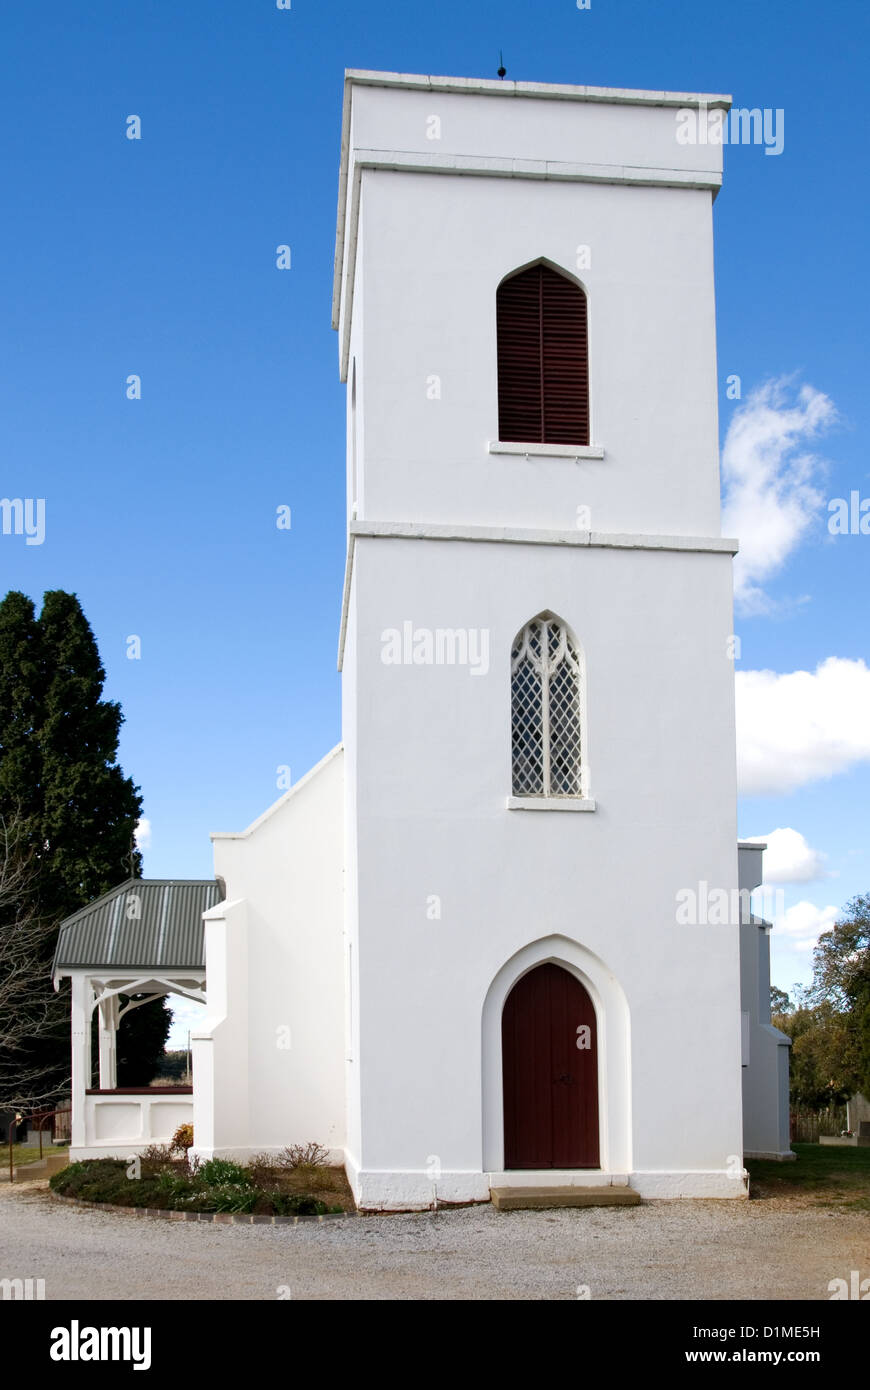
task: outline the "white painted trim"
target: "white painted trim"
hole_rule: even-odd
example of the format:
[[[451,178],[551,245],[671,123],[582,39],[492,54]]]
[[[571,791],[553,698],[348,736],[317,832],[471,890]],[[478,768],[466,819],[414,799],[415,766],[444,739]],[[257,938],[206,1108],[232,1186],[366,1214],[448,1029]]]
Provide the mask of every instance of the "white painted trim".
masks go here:
[[[342,670],[353,569],[355,545],[358,538],[381,539],[408,539],[527,544],[724,554],[735,555],[740,545],[734,538],[654,535],[504,527],[488,527],[460,524],[383,522],[351,520],[348,530],[348,542],[340,627],[337,669]],[[269,814],[280,805],[280,800],[265,815]]]
[[[596,802],[592,799],[550,796],[530,797],[508,796],[506,800],[507,810],[556,811],[594,812],[596,808]]]
[[[205,1003],[206,973],[202,970],[188,976],[178,977],[159,976],[134,970],[123,976],[114,971],[110,972],[112,982],[120,978],[121,984],[104,984],[107,972],[102,969],[98,976],[88,971],[87,976],[95,991],[99,989],[99,993],[95,995],[91,1008],[113,998],[117,998],[121,993],[150,992],[152,999],[171,994]],[[135,1004],[125,1006],[121,1013],[122,1018],[129,1009],[139,1006]],[[158,991],[152,991],[155,985],[163,986]]]
[[[203,912],[202,917],[203,922],[223,921],[230,913],[244,904],[245,900],[242,896],[231,900],[223,900]],[[241,838],[249,832],[242,832],[238,835],[219,835],[218,838]]]
[[[397,1170],[352,1168],[346,1161],[346,1171],[360,1210],[397,1211],[432,1210],[437,1203],[487,1203],[490,1199],[490,1187],[488,1177],[480,1170],[443,1170],[435,1181],[426,1170],[412,1169]]]
[[[663,186],[717,192],[722,185],[722,174],[715,170],[704,168],[683,170],[668,167],[612,165],[555,160],[537,160],[487,155],[448,154],[360,148],[354,151],[354,169],[415,173],[434,173],[574,182],[590,182],[622,185]]]
[[[337,660],[337,668],[340,673],[343,667],[343,659],[352,584],[355,537],[353,532],[349,530],[348,537],[345,569],[343,585]],[[355,512],[350,525],[356,525]]]
[[[557,84],[401,73],[389,71],[345,69],[345,85],[393,87],[434,92],[461,92],[493,96],[556,99],[603,103],[679,107],[702,102],[711,107],[730,107],[732,99],[731,95],[681,92],[652,89],[624,89],[571,84]]]
[[[332,328],[338,328],[341,304],[341,285],[347,230],[347,179],[351,156],[350,137],[353,86],[372,86],[447,93],[452,92],[501,97],[550,99],[609,104],[682,108],[703,103],[710,109],[728,109],[733,101],[730,95],[691,93],[594,87],[569,84],[551,84],[451,77],[443,77],[349,69],[345,71],[343,104],[332,318]],[[351,217],[351,254],[355,255],[356,212]],[[349,287],[347,316],[349,321],[353,293]],[[342,352],[342,380],[346,379],[346,369]]]
[[[546,457],[580,459],[603,459],[605,455],[604,447],[596,445],[567,445],[497,441],[488,441],[487,448],[489,454],[502,454],[528,457]]]
[[[565,531],[545,528],[501,527],[480,526],[460,523],[422,523],[391,521],[354,521],[349,528],[352,537],[384,538],[555,545],[580,547],[735,554],[738,549],[737,539],[683,535],[650,535],[634,533],[597,532],[578,530]]]
[[[344,256],[347,201],[347,174],[350,150],[351,86],[346,71],[343,101],[338,199],[332,311],[332,328],[337,329],[339,325],[340,311],[340,296]]]
[[[746,1199],[748,1195],[748,1175],[745,1170],[735,1176],[728,1169],[712,1170],[686,1170],[682,1171],[636,1170],[631,1174],[630,1185],[645,1199],[707,1198],[728,1199]]]
[[[361,192],[362,165],[355,161],[354,165],[350,204],[350,219],[349,242],[347,253],[347,279],[345,293],[344,325],[340,346],[340,355],[339,366],[341,383],[346,383],[349,368],[352,315],[355,285]],[[334,327],[338,329],[341,318],[341,278],[343,271],[343,264],[338,267],[339,277],[335,284],[334,291],[338,306]],[[341,234],[343,247],[345,232],[344,227]],[[342,249],[342,261],[345,253]]]
[[[479,173],[488,171],[455,159],[449,168],[437,163],[420,164],[424,156],[402,152],[368,151],[366,163],[352,155],[350,144],[353,86],[360,86],[531,99],[558,100],[605,104],[682,108],[704,104],[709,109],[729,109],[733,101],[730,95],[608,88],[570,84],[552,84],[410,74],[347,69],[344,84],[332,314],[332,327],[337,330],[340,321],[342,280],[346,249],[349,272],[346,292],[345,331],[340,349],[340,377],[346,380],[358,219],[360,168],[412,168],[414,164],[436,172]],[[504,176],[506,170],[496,165],[510,163],[512,177],[583,178],[583,173],[569,174],[567,170],[596,170],[596,166],[518,160],[514,161],[490,161],[490,173]],[[625,183],[659,182],[687,186],[687,174],[673,170],[640,170],[624,168],[606,176],[606,181]],[[711,171],[704,171],[705,182],[695,185],[717,192],[722,180]],[[354,184],[348,209],[348,178],[351,161],[354,165]],[[598,182],[602,177],[602,166],[598,166]]]
[[[353,179],[348,217],[346,186],[351,164],[343,169],[339,200],[340,225],[337,230],[333,296],[333,327],[338,328],[341,315],[341,281],[345,256],[344,243],[349,240],[343,330],[340,347],[340,381],[346,382],[348,373],[362,172],[366,170],[406,173],[430,173],[463,176],[512,178],[567,182],[585,182],[632,186],[659,186],[711,192],[714,198],[722,186],[722,172],[710,170],[685,170],[499,158],[488,156],[447,155],[359,149],[348,153],[348,161],[352,161]]]
[[[701,1199],[745,1199],[748,1195],[748,1181],[744,1172],[735,1179],[727,1170],[670,1171],[609,1173],[598,1170],[495,1171],[443,1170],[435,1184],[423,1170],[362,1170],[346,1156],[345,1167],[360,1209],[390,1211],[432,1210],[436,1196],[438,1202],[484,1203],[491,1200],[491,1187],[556,1186],[633,1189],[644,1199],[696,1198]],[[245,1157],[240,1150],[220,1150],[220,1156]],[[771,1154],[780,1159],[794,1158],[793,1154]]]
[[[204,968],[186,968],[168,975],[165,965],[128,967],[109,965],[67,967],[58,971],[57,979],[84,980],[102,987],[105,983],[110,993],[129,992],[130,983],[135,981],[140,987],[156,983],[166,983],[169,992],[178,992],[176,986],[190,986],[197,987],[203,984],[206,977]]]

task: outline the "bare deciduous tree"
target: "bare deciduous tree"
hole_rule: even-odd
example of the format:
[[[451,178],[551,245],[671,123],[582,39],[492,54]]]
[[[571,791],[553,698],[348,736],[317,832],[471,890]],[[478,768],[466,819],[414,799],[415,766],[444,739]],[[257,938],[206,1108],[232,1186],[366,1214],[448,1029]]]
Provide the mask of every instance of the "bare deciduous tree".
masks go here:
[[[65,1002],[45,988],[56,927],[39,914],[35,890],[36,868],[18,820],[7,821],[0,817],[0,1107],[30,1110],[46,1105],[63,1094],[64,1086],[56,1084],[57,1055],[43,1063],[34,1060],[33,1042],[61,1037],[68,1026]]]

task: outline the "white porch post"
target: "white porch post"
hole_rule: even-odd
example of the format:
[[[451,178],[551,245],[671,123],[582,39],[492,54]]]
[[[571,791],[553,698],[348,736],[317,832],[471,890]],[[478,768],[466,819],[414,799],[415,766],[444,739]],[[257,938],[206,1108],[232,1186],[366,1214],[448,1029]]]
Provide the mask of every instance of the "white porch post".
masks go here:
[[[93,994],[90,982],[85,975],[73,974],[71,978],[71,1033],[72,1055],[71,1080],[71,1148],[86,1146],[86,1093],[91,1081],[91,1051],[90,1030]]]
[[[208,977],[208,1015],[199,1028],[192,1032],[194,1154],[203,1158],[251,1151],[249,1125],[249,1031],[247,907],[244,899],[220,903],[203,913]]]
[[[117,994],[99,1003],[99,1083],[101,1089],[115,1089],[117,1085],[116,1038],[119,1019],[119,1000]]]

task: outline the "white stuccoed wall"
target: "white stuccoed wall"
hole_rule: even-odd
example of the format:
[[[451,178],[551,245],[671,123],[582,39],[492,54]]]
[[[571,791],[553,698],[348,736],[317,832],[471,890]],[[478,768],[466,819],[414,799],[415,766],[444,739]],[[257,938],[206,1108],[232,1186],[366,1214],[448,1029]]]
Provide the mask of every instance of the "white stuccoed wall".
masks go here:
[[[215,873],[226,881],[227,902],[206,913],[209,1018],[194,1036],[195,1113],[194,1124],[197,1153],[244,1156],[297,1143],[319,1142],[341,1162],[345,1144],[345,1026],[343,910],[343,785],[341,749],[334,750],[243,833],[214,835]]]
[[[406,1206],[442,1199],[484,1198],[502,1163],[499,1008],[513,980],[540,959],[557,959],[582,977],[597,1006],[601,1044],[602,1179],[626,1177],[647,1195],[742,1195],[738,928],[675,925],[676,894],[701,882],[728,889],[737,885],[730,554],[713,549],[719,526],[711,191],[719,182],[720,149],[677,146],[673,106],[540,99],[353,85],[352,137],[348,136],[346,217],[340,221],[339,349],[357,362],[357,530],[377,531],[379,523],[445,526],[467,539],[405,539],[361,534],[354,546],[343,673],[348,868],[346,914],[355,978],[348,1077],[348,1164],[364,1205]],[[495,293],[506,273],[542,256],[571,273],[578,244],[591,246],[592,268],[576,272],[589,295],[593,444],[604,446],[604,459],[514,457],[487,452],[497,435]],[[510,811],[510,645],[518,628],[545,608],[568,621],[584,650],[588,672],[587,745],[594,812]],[[473,677],[465,667],[383,665],[380,634],[409,620],[419,627],[488,630],[490,672]],[[608,533],[701,538],[695,550],[610,547]],[[549,543],[508,543],[471,537],[471,527],[537,529]],[[478,156],[478,174],[401,172],[387,165],[466,162]],[[577,506],[589,507],[600,545],[578,544]],[[517,159],[537,160],[551,179],[518,177]],[[442,115],[442,141],[426,141],[426,120]],[[427,400],[427,377],[441,376],[441,400]],[[429,894],[441,898],[441,920],[426,917]],[[356,265],[351,313],[348,267]]]
[[[790,1039],[771,1024],[770,995],[770,938],[764,924],[747,912],[741,928],[741,1002],[745,1018],[742,1057],[743,1137],[745,1156],[784,1159],[795,1158],[790,1144],[789,1064]],[[751,892],[762,884],[763,845],[746,842],[739,845],[740,888]]]
[[[713,321],[713,290],[710,195],[689,191],[377,172],[365,190],[364,221],[371,249],[363,276],[368,310],[364,343],[366,395],[366,518],[573,529],[580,503],[591,509],[592,530],[717,535],[719,523]],[[505,274],[543,256],[557,267],[573,270],[578,243],[591,246],[592,269],[575,272],[589,295],[591,443],[605,446],[606,459],[585,461],[487,454],[486,443],[498,440],[495,291]],[[431,373],[441,377],[442,400],[427,401],[424,384]],[[461,220],[443,217],[450,203],[461,206]]]

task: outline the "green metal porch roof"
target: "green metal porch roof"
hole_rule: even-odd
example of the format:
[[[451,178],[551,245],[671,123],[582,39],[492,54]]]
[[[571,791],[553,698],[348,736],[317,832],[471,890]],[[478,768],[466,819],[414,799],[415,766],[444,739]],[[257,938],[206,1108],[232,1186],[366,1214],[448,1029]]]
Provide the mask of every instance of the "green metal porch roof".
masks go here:
[[[162,971],[203,970],[205,963],[203,913],[222,899],[221,889],[215,880],[152,880],[131,878],[65,919],[61,924],[52,975],[71,969],[104,968],[139,971],[152,968]]]

